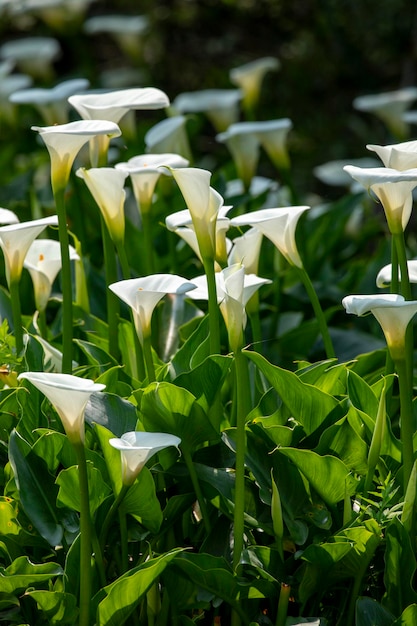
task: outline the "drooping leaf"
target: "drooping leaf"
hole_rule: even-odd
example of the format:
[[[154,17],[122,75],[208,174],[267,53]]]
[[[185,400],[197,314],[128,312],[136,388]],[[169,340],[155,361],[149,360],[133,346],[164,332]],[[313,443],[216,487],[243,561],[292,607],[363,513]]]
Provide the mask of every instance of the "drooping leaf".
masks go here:
[[[208,411],[218,393],[224,379],[231,366],[232,358],[225,356],[215,355],[207,358],[199,365],[189,372],[181,374],[175,379],[175,384],[186,389],[191,392],[206,411]]]
[[[116,395],[103,392],[99,394],[92,394],[87,404],[85,411],[85,420],[90,424],[100,424],[106,427],[114,436],[119,437],[126,432],[135,430],[137,419],[136,407],[130,402]]]
[[[58,576],[63,576],[63,569],[57,564],[52,562],[40,564],[34,564],[25,556],[21,556],[14,560],[12,564],[6,568],[0,567],[0,587],[3,592],[8,593],[13,593],[17,594],[22,592],[30,586],[37,586],[45,583]]]
[[[78,466],[74,466],[61,471],[56,479],[56,483],[59,487],[57,499],[58,503],[73,510],[80,512],[81,508]],[[88,463],[87,468],[89,492],[90,513],[92,517],[102,502],[111,493],[111,489],[104,480],[100,471]]]
[[[413,587],[413,581],[416,569],[416,560],[409,536],[403,525],[398,519],[394,518],[386,529],[386,540],[385,563],[384,582],[386,590],[382,600],[385,607],[395,615],[400,615],[408,605],[417,603],[417,594]]]
[[[382,606],[382,605],[372,598],[366,597],[361,597],[357,600],[355,612],[355,626],[392,626],[393,624],[394,616]]]
[[[75,624],[78,613],[77,604],[77,599],[74,595],[62,592],[55,591],[33,590],[28,590],[25,595],[32,597],[37,604],[38,608],[47,618],[49,624],[54,625]]]
[[[392,626],[414,626],[417,622],[417,604],[412,604],[407,607],[403,612],[399,618],[392,623]]]

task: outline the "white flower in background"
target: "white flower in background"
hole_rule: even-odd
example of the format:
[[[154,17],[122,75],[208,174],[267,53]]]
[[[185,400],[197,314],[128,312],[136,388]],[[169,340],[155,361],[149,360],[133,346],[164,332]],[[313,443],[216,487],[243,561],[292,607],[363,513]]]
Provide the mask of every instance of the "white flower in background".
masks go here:
[[[280,63],[278,59],[273,57],[263,57],[247,63],[238,67],[231,69],[229,74],[231,82],[242,90],[244,97],[243,103],[245,107],[251,110],[256,106],[259,100],[262,82],[266,74],[271,71],[276,71],[280,68]]]
[[[287,148],[287,139],[288,133],[292,128],[292,121],[288,118],[281,119],[261,121],[251,123],[252,131],[257,134],[260,144],[268,155],[272,162],[278,169],[282,168],[286,169],[290,166]]]
[[[352,178],[356,180],[365,188],[372,191],[382,204],[390,232],[394,234],[404,231],[410,219],[413,199],[412,194],[413,189],[417,186],[417,169],[413,169],[401,171],[389,168],[359,168],[351,165],[347,165],[343,168]]]
[[[229,127],[225,132],[221,133],[216,136],[217,141],[226,144],[232,156],[235,166],[237,175],[243,182],[245,189],[249,188],[252,180],[256,173],[260,155],[260,142],[257,133],[252,131],[250,122],[237,122]]]
[[[6,123],[14,125],[16,122],[16,106],[9,101],[12,94],[20,90],[28,88],[32,85],[32,79],[30,76],[23,74],[9,74],[11,75],[0,76],[0,119],[2,118]]]
[[[15,224],[19,222],[19,220],[16,214],[10,210],[4,208],[0,208],[0,223],[1,225],[10,224]]]
[[[68,438],[72,443],[77,444],[84,441],[85,437],[84,426],[84,411],[91,394],[105,390],[105,385],[96,383],[92,380],[82,378],[69,374],[33,372],[24,372],[18,376],[19,380],[26,379],[45,395],[55,408],[61,420]]]
[[[0,227],[0,246],[3,251],[5,263],[6,278],[9,286],[11,282],[19,282],[21,275],[24,261],[27,253],[32,243],[41,232],[48,226],[52,225],[57,226],[59,221],[56,215],[49,217]]]
[[[385,167],[402,171],[410,169],[417,168],[417,141],[417,140],[382,146],[370,144],[366,146],[368,150],[376,152],[382,161]]]
[[[79,79],[73,79],[62,82],[51,88],[34,88],[24,89],[14,92],[9,99],[12,104],[19,104],[32,105],[43,115],[44,122],[48,125],[68,123],[68,105],[67,98],[77,92],[87,90],[90,82],[86,79]]]
[[[19,70],[35,78],[43,80],[49,80],[53,73],[53,63],[61,54],[61,49],[58,40],[48,37],[26,37],[4,43],[0,48],[0,58],[4,60],[9,60],[13,61]]]
[[[263,236],[262,232],[256,228],[251,228],[241,236],[233,239],[232,244],[233,244],[228,257],[228,265],[240,264],[244,266],[245,273],[250,274],[257,274],[258,270],[259,260]]]
[[[109,233],[114,243],[117,245],[123,244],[125,229],[125,220],[124,205],[126,194],[124,186],[128,173],[119,169],[104,167],[101,168],[89,168],[91,169],[80,168],[76,171],[76,175],[83,179],[100,210],[107,227]]]
[[[142,345],[145,339],[151,336],[151,320],[153,312],[156,306],[163,297],[168,294],[183,294],[190,290],[194,289],[194,284],[179,276],[168,274],[156,274],[148,276],[120,281],[109,285],[109,289],[132,309],[135,326],[137,334]]]
[[[167,118],[156,124],[147,131],[144,138],[147,153],[175,153],[180,155],[191,162],[191,152],[186,127],[186,117],[181,115]]]
[[[79,24],[83,19],[88,6],[95,0],[25,0],[22,2],[21,13],[24,15],[31,14],[39,18],[43,21],[54,31],[64,32],[67,28],[72,28],[74,23]]]
[[[109,139],[121,135],[120,130],[116,123],[105,120],[82,120],[54,126],[40,127],[35,126],[31,129],[39,132],[47,148],[50,155],[51,165],[51,176],[52,186],[54,193],[58,190],[66,187],[74,160],[81,148],[92,139],[99,135],[104,136]]]
[[[141,213],[149,212],[152,202],[154,191],[157,183],[161,175],[171,176],[171,172],[169,168],[176,168],[187,167],[190,163],[179,154],[166,153],[164,154],[152,154],[140,155],[133,157],[126,162],[116,163],[115,168],[125,172],[130,176],[133,190],[137,204]]]
[[[381,295],[351,295],[343,298],[342,303],[347,313],[363,316],[371,312],[378,321],[384,333],[388,348],[393,359],[404,358],[405,336],[408,325],[417,311],[417,301],[406,301],[403,296],[396,294],[385,294]]]
[[[347,160],[333,160],[312,168],[313,172],[317,179],[321,182],[327,185],[332,186],[348,187],[353,194],[364,188],[355,181],[352,178],[344,169]],[[349,160],[350,164],[356,167],[367,168],[379,167],[379,160],[368,157],[363,158]]]
[[[388,264],[383,267],[378,273],[376,280],[376,284],[378,288],[386,288],[391,285],[392,277],[392,265]],[[417,260],[407,260],[408,273],[409,283],[417,283]],[[398,275],[399,281],[401,278],[401,271],[398,267]]]
[[[239,105],[242,98],[242,91],[235,89],[209,89],[190,92],[185,92],[178,95],[172,103],[172,109],[182,114],[191,113],[204,113],[218,132],[224,131],[232,124],[237,122],[239,118]]]
[[[373,113],[383,121],[394,136],[400,139],[405,138],[408,133],[408,125],[404,118],[404,113],[417,98],[417,87],[405,87],[405,88],[390,92],[360,96],[353,101],[353,107],[360,111]]]
[[[84,26],[84,31],[88,34],[93,35],[99,33],[104,33],[110,35],[116,42],[125,54],[135,60],[140,59],[143,51],[143,39],[149,31],[149,18],[144,15],[119,15],[100,15],[94,16],[85,21]]]
[[[156,433],[133,431],[124,434],[119,438],[113,438],[108,441],[114,448],[120,450],[122,467],[122,481],[124,486],[130,486],[134,481],[148,460],[160,451],[171,446],[178,448],[181,442],[181,438],[165,433]]]
[[[38,311],[43,311],[46,307],[51,294],[53,284],[57,275],[61,268],[61,254],[59,241],[48,239],[35,239],[28,250],[23,265],[29,272],[31,276],[34,288],[35,303]],[[70,245],[70,260],[79,260],[79,257],[74,248]]]
[[[303,266],[297,247],[295,237],[296,227],[299,219],[304,212],[311,208],[308,206],[293,206],[288,207],[264,209],[236,217],[231,219],[231,226],[237,226],[250,225],[258,230],[269,239],[270,239],[290,264],[302,268]]]

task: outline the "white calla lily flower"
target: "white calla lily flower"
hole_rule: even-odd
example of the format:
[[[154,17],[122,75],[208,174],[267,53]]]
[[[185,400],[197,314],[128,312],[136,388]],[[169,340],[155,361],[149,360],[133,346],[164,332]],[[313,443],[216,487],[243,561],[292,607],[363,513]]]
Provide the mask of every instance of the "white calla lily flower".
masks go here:
[[[349,165],[345,165],[344,169],[351,177],[359,182],[365,188],[372,191],[382,204],[386,217],[390,233],[397,234],[405,230],[411,215],[412,205],[413,200],[412,195],[412,191],[417,185],[417,168],[401,171],[390,168],[361,168]]]
[[[204,113],[208,118],[218,132],[224,131],[232,124],[237,122],[239,118],[239,104],[243,94],[239,89],[207,89],[193,92],[185,92],[178,95],[175,99],[172,104],[173,109],[181,114],[190,113]]]
[[[52,186],[54,193],[59,189],[65,188],[68,181],[72,165],[78,153],[83,146],[92,139],[98,136],[103,136],[110,138],[119,136],[121,132],[117,124],[104,120],[81,120],[61,125],[42,127],[33,127],[31,129],[39,132],[49,152],[51,161],[51,174]]]
[[[109,34],[117,43],[123,52],[135,60],[140,58],[142,50],[142,39],[149,29],[149,18],[144,15],[129,15],[117,14],[115,15],[98,15],[90,18],[85,22],[84,27],[85,32],[89,34],[104,33]]]
[[[0,208],[0,224],[2,225],[19,223],[19,219],[15,213],[10,210],[4,208]]]
[[[262,83],[265,75],[270,71],[275,71],[279,69],[280,63],[278,59],[273,57],[263,57],[234,68],[229,71],[230,79],[232,83],[240,88],[244,94],[244,106],[250,109],[254,108],[258,102]]]
[[[245,274],[257,274],[258,270],[259,260],[263,236],[262,232],[256,228],[251,228],[241,236],[233,239],[231,248],[228,259],[228,265],[232,265],[238,263],[244,266]]]
[[[147,131],[144,138],[147,153],[176,153],[191,161],[191,152],[186,127],[186,117],[181,115],[167,118],[156,124]]]
[[[151,320],[153,312],[156,306],[163,297],[168,294],[183,294],[195,288],[193,283],[177,275],[165,274],[156,274],[148,276],[120,281],[109,285],[109,289],[132,309],[136,332],[142,345],[144,340],[151,336]]]
[[[383,121],[395,137],[402,138],[406,136],[408,132],[408,126],[404,119],[404,113],[417,98],[417,87],[406,87],[404,88],[390,92],[360,96],[353,101],[353,107],[360,111],[373,113]]]
[[[6,60],[12,60],[21,71],[37,78],[46,79],[50,79],[52,72],[53,74],[52,64],[61,54],[61,48],[58,40],[50,37],[26,37],[7,42],[2,45],[0,49],[0,58]]]
[[[46,307],[51,294],[53,284],[57,275],[61,268],[61,257],[60,242],[49,239],[35,239],[28,250],[23,265],[29,272],[31,276],[34,288],[35,303],[38,311],[43,311]],[[79,257],[74,248],[70,245],[70,260],[79,260]]]
[[[321,182],[327,185],[332,186],[348,187],[353,192],[363,189],[361,185],[354,181],[350,175],[343,169],[346,164],[346,160],[333,160],[317,166],[313,168],[313,172],[316,178]],[[355,167],[367,168],[379,167],[379,160],[369,157],[365,157],[365,158],[353,159],[348,162]]]
[[[125,229],[125,222],[124,205],[126,194],[124,186],[128,173],[119,169],[107,167],[86,169],[81,167],[76,171],[76,175],[83,179],[100,210],[107,227],[109,233],[114,243],[117,245],[123,244]]]
[[[122,481],[124,486],[130,486],[134,481],[148,460],[160,451],[171,446],[178,448],[181,442],[179,437],[165,433],[157,433],[133,431],[125,433],[119,438],[111,438],[108,443],[116,449],[120,450],[122,467]]]
[[[257,133],[252,132],[250,126],[251,122],[238,122],[233,124],[224,132],[216,136],[217,141],[226,144],[232,156],[235,166],[237,175],[243,182],[245,189],[249,188],[257,170],[260,154],[260,142]]]
[[[11,282],[18,282],[20,279],[26,255],[32,243],[41,232],[48,226],[58,226],[58,216],[51,216],[49,217],[0,227],[0,246],[3,251],[5,262],[6,277],[9,287]]]
[[[137,204],[141,213],[147,213],[150,209],[155,188],[158,181],[161,175],[171,176],[171,172],[169,168],[176,168],[187,167],[189,164],[188,160],[177,154],[168,153],[162,154],[152,154],[140,155],[133,157],[126,162],[116,163],[115,168],[123,171],[130,175],[133,190]]]
[[[346,297],[342,300],[342,304],[348,313],[361,316],[372,313],[378,321],[384,333],[388,348],[393,359],[395,360],[404,358],[405,343],[405,336],[408,325],[417,312],[417,301],[405,300],[403,296],[396,294],[385,294],[381,295],[351,295]]]
[[[389,168],[402,171],[417,168],[417,141],[415,140],[395,144],[382,146],[378,145],[369,144],[366,146],[368,150],[375,152],[380,158],[386,168]]]
[[[237,226],[250,225],[258,230],[272,242],[291,265],[302,268],[303,265],[297,249],[295,236],[296,228],[299,219],[304,212],[311,208],[308,206],[291,206],[288,207],[264,209],[236,217],[231,219],[231,226]]]
[[[383,267],[378,273],[376,280],[376,284],[378,288],[386,288],[390,286],[392,281],[392,265],[388,264]],[[417,283],[417,260],[407,260],[408,273],[409,283]],[[401,271],[398,267],[398,275],[399,281],[401,278]]]
[[[55,408],[61,420],[68,438],[71,442],[77,444],[84,441],[85,436],[84,427],[84,411],[91,394],[103,391],[106,385],[95,383],[93,380],[81,378],[70,374],[66,374],[35,372],[24,372],[18,376],[19,380],[26,379],[45,395]]]

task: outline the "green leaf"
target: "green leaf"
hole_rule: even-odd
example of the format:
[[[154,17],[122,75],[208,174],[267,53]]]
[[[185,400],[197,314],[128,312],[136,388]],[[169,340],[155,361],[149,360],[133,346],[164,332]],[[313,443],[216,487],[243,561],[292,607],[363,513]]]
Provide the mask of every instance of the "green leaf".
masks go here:
[[[134,517],[154,534],[158,533],[163,520],[163,516],[160,503],[157,497],[154,479],[148,468],[144,467],[139,474],[135,482],[129,489],[122,503],[123,510]]]
[[[19,491],[20,499],[25,512],[40,534],[53,546],[59,545],[62,539],[63,533],[62,527],[58,522],[58,516],[55,506],[57,490],[53,478],[49,473],[43,460],[32,453],[29,444],[14,430],[10,437],[9,448],[9,456]]]
[[[143,394],[140,408],[143,415],[143,422],[145,430],[152,432],[164,432],[175,435],[181,438],[181,446],[187,446],[191,453],[208,441],[218,441],[219,436],[213,427],[208,417],[193,395],[188,390],[166,382],[153,383],[146,388]]]
[[[195,331],[189,337],[180,348],[174,356],[171,362],[171,369],[174,376],[178,376],[184,372],[190,371],[194,365],[194,367],[198,366],[210,353],[208,348],[209,322],[207,314],[202,319]]]
[[[38,585],[49,581],[57,576],[63,575],[63,569],[57,564],[52,562],[41,564],[34,564],[25,556],[21,556],[13,561],[13,563],[7,568],[0,567],[0,587],[3,593],[21,593],[29,587]]]
[[[378,399],[370,387],[365,381],[365,380],[352,371],[348,371],[347,385],[348,395],[351,402],[355,407],[368,415],[369,415],[375,422],[378,410]]]
[[[179,375],[175,380],[175,385],[182,387],[191,392],[207,413],[212,404],[231,366],[232,362],[231,357],[215,355],[206,359],[194,369],[189,372]]]
[[[375,600],[367,597],[359,597],[356,604],[355,621],[355,626],[393,626],[394,616]]]
[[[345,417],[324,431],[320,438],[319,444],[314,451],[321,455],[329,454],[334,455],[341,459],[348,469],[360,474],[366,474],[368,466],[367,460],[368,452],[368,447],[363,438],[360,437],[350,424],[348,419]]]
[[[386,530],[385,572],[384,573],[385,593],[383,597],[383,604],[395,615],[400,615],[408,605],[417,603],[417,594],[413,588],[413,581],[416,568],[416,561],[409,536],[404,527],[398,519],[394,518],[389,525]]]
[[[78,614],[77,604],[77,600],[74,595],[62,592],[54,591],[28,590],[25,595],[33,598],[36,602],[39,610],[44,614],[51,625],[72,624],[76,623],[76,619]]]
[[[417,622],[417,604],[412,604],[407,607],[399,618],[392,623],[392,626],[415,626]]]
[[[103,348],[99,347],[93,343],[79,339],[74,339],[74,343],[79,347],[86,357],[88,362],[88,370],[90,377],[95,378],[106,371],[110,367],[116,366],[118,365],[114,358],[110,355]]]
[[[56,483],[59,487],[57,499],[60,506],[67,507],[78,512],[81,510],[78,466],[74,466],[61,471],[56,479]],[[92,517],[102,502],[110,495],[111,491],[110,487],[104,482],[101,472],[89,463],[87,463],[90,511]]]
[[[339,402],[333,397],[317,388],[307,384],[303,383],[297,375],[291,372],[270,364],[266,359],[256,352],[245,351],[246,356],[252,360],[275,388],[282,400],[291,412],[293,418],[303,426],[306,435],[309,435],[324,425],[328,416],[339,406]],[[335,415],[333,421],[336,421],[337,417]]]
[[[100,424],[112,432],[114,436],[119,437],[126,432],[135,431],[137,420],[137,411],[135,405],[128,401],[123,399],[116,395],[107,393],[101,393],[99,394],[92,394],[86,407],[85,414],[85,420],[90,424]]]
[[[97,615],[97,620],[100,626],[122,626],[127,620],[146,592],[157,579],[171,561],[177,557],[182,548],[165,553],[161,556],[152,559],[139,566],[134,568],[100,591],[98,596],[92,600],[98,602]]]
[[[279,448],[278,453],[286,456],[291,459],[303,474],[310,484],[327,505],[333,506],[344,499],[346,491],[350,495],[354,494],[358,484],[344,463],[339,459],[330,455],[321,456],[312,451],[308,450],[291,448]]]
[[[301,369],[297,370],[297,375],[304,383],[312,385],[322,391],[331,395],[344,395],[346,386],[346,364],[338,364],[333,360],[326,360],[310,365]]]

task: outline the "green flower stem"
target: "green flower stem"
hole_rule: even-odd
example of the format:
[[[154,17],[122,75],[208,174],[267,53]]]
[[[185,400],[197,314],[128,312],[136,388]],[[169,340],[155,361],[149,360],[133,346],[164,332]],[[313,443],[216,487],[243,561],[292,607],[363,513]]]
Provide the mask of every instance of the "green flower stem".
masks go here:
[[[9,287],[11,301],[15,340],[16,350],[18,356],[22,351],[24,346],[23,343],[23,332],[21,310],[20,296],[19,289],[19,280],[15,280],[11,279]]]
[[[47,339],[48,334],[48,330],[46,320],[46,314],[45,310],[39,310],[38,315],[38,326],[42,337],[46,339]]]
[[[122,567],[122,573],[127,572],[129,568],[128,551],[128,540],[127,525],[126,514],[122,506],[118,510],[119,522],[121,545]]]
[[[69,238],[68,234],[65,204],[65,186],[60,186],[53,190],[58,219],[58,228],[60,244],[61,258],[61,279],[63,300],[62,305],[62,332],[63,336],[62,343],[62,373],[72,373],[72,350],[73,328],[72,299],[72,287],[71,270],[69,248]]]
[[[91,578],[91,549],[92,541],[88,483],[87,467],[84,446],[82,442],[73,444],[77,459],[79,477],[80,499],[80,588],[79,611],[79,619],[78,626],[89,626],[89,621],[91,594],[92,587]]]
[[[276,621],[276,626],[285,626],[287,617],[288,607],[289,600],[291,591],[291,586],[285,583],[281,583],[278,605]]]
[[[116,245],[117,252],[120,263],[121,268],[124,281],[131,278],[130,268],[129,263],[127,257],[126,250],[124,246],[124,242],[120,241]]]
[[[207,280],[208,296],[209,329],[210,337],[210,354],[220,354],[220,312],[217,299],[217,292],[215,276],[214,263],[212,259],[206,259],[202,259]]]
[[[105,572],[103,557],[101,548],[95,528],[93,524],[91,525],[92,537],[92,547],[99,577],[100,583],[103,588],[107,583]]]
[[[398,258],[396,241],[393,235],[391,241],[391,290],[390,288],[391,293],[398,294],[399,292],[399,281],[398,262]]]
[[[106,289],[107,319],[108,329],[109,353],[117,360],[119,356],[118,333],[119,314],[120,307],[118,298],[110,289]],[[117,281],[117,262],[113,243],[103,217],[101,215],[101,229],[103,246],[106,286],[107,286]]]
[[[152,351],[151,335],[147,335],[149,336],[144,336],[142,345],[143,351],[143,355],[146,367],[146,371],[148,376],[148,382],[150,383],[156,381],[155,367],[154,367]]]
[[[300,278],[305,287],[313,308],[317,320],[324,344],[326,355],[328,359],[335,358],[335,353],[325,317],[315,290],[313,285],[307,273],[304,268],[297,268]]]
[[[153,239],[152,234],[152,226],[151,215],[149,211],[142,211],[141,217],[142,217],[143,250],[143,255],[145,275],[150,275],[155,272],[154,265],[155,267],[154,260]]]
[[[250,389],[248,367],[247,361],[245,356],[239,348],[235,353],[236,404],[237,404],[236,417],[236,449],[235,472],[235,491],[234,514],[234,538],[233,561],[233,568],[235,571],[239,563],[244,544],[244,521],[245,499],[245,468],[246,434],[245,430],[246,422],[246,418],[249,411],[249,404],[248,393]]]
[[[211,526],[209,518],[205,499],[203,495],[197,473],[189,450],[187,446],[182,446],[181,448],[187,468],[189,472],[193,486],[195,491],[202,516],[205,529],[207,534],[209,534],[211,530]]]
[[[246,306],[246,311],[249,318],[252,332],[252,341],[253,349],[258,352],[261,352],[262,340],[262,334],[259,313],[259,294],[257,291],[250,299]]]
[[[403,359],[395,359],[395,364],[397,371],[399,383],[400,399],[401,435],[402,448],[403,476],[404,493],[405,493],[412,470],[414,460],[413,437],[413,419],[412,396],[412,389],[410,382],[407,363],[405,358]]]
[[[110,527],[114,517],[128,490],[130,485],[123,485],[119,493],[115,499],[106,516],[103,523],[100,534],[99,538],[99,542],[101,547],[101,551],[104,551],[105,546],[108,533]]]
[[[404,234],[402,230],[400,233],[396,233],[392,235],[397,255],[399,268],[400,269],[401,283],[400,285],[401,289],[400,293],[407,300],[411,300],[411,289],[408,270]],[[398,271],[394,275],[394,267],[392,267],[392,277],[398,276]]]

